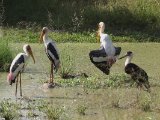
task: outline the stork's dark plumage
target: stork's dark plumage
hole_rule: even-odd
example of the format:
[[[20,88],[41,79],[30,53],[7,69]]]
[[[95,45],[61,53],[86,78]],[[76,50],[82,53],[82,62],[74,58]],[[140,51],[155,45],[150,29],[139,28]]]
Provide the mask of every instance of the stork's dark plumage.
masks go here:
[[[133,56],[133,53],[130,51],[128,51],[127,54],[120,58],[118,59],[121,59],[125,57],[127,57],[126,61],[125,62],[125,73],[129,74],[133,80],[137,83],[137,87],[143,88],[142,87],[144,86],[149,93],[150,91],[150,87],[148,79],[148,76],[146,72],[141,68],[135,64],[130,62],[132,61],[131,60]]]
[[[53,74],[53,68],[56,73],[58,69],[60,64],[59,55],[58,50],[54,41],[48,37],[48,34],[50,30],[46,27],[43,27],[40,38],[40,42],[42,42],[43,40],[45,47],[45,51],[48,57],[51,62],[51,66],[50,77],[49,85],[48,86],[49,88],[54,87],[55,83],[54,84],[53,77],[54,77]]]
[[[20,77],[20,82],[19,80],[20,84],[20,96],[22,96],[21,80],[21,72],[23,71],[25,63],[29,57],[30,55],[33,59],[34,63],[35,63],[35,61],[31,48],[28,44],[27,44],[23,46],[23,49],[25,53],[20,53],[16,56],[12,62],[11,66],[10,67],[10,71],[7,77],[7,79],[10,85],[12,85],[13,82],[14,84],[16,80],[16,89],[15,96],[17,96],[17,92],[18,80],[19,75]],[[17,81],[16,79],[17,77]]]

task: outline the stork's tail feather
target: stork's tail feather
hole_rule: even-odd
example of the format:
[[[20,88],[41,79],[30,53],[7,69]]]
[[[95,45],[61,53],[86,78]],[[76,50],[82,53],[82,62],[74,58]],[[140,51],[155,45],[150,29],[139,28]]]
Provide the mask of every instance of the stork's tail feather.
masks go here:
[[[7,80],[10,85],[12,85],[12,83],[15,83],[15,80],[12,72],[10,72],[7,77]]]
[[[60,62],[59,61],[55,64],[54,64],[53,68],[55,73],[57,73],[58,70],[60,66]]]

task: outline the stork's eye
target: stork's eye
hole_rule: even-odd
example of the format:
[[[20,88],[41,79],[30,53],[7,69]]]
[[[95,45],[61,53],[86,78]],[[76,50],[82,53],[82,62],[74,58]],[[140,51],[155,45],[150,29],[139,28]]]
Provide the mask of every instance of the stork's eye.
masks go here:
[[[26,49],[27,49],[27,51],[31,50],[31,47],[28,45]]]
[[[48,29],[44,29],[41,31],[45,34],[47,30]]]

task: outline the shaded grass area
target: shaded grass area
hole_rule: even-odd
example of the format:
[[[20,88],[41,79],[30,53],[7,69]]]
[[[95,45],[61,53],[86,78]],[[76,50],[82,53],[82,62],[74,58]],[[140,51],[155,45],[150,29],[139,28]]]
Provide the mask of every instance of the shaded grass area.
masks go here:
[[[159,0],[130,0],[89,0],[87,1],[83,0],[79,1],[73,0],[63,0],[59,1],[55,0],[49,1],[51,0],[41,1],[34,1],[30,0],[21,2],[18,0],[14,1],[18,4],[15,6],[13,1],[6,0],[4,3],[5,9],[5,17],[6,15],[5,23],[16,26],[20,26],[24,27],[33,26],[33,24],[38,24],[50,26],[58,30],[64,30],[74,31],[93,30],[100,21],[104,21],[107,24],[108,28],[118,32],[120,30],[122,34],[126,30],[134,31],[134,30],[146,32],[148,34],[153,35],[159,35],[160,25],[160,16],[159,18],[160,8],[159,10],[160,5]],[[13,13],[17,13],[16,15]]]

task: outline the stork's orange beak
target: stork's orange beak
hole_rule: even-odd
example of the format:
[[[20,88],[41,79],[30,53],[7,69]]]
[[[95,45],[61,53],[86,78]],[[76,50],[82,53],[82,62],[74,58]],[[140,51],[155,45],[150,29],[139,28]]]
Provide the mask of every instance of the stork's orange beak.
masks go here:
[[[40,37],[40,43],[42,43],[44,34],[46,33],[42,30]]]
[[[32,50],[30,50],[29,53],[31,56],[33,60],[33,61],[35,65],[35,58],[34,58]]]
[[[98,29],[96,34],[97,38],[97,41],[100,42],[100,27],[98,23]]]

